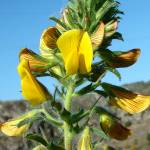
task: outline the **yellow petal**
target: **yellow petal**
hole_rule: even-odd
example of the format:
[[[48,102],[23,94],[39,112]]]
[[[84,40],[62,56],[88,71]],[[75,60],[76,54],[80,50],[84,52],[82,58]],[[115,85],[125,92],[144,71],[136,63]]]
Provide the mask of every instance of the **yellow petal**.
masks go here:
[[[93,49],[95,49],[101,46],[102,42],[103,42],[104,34],[104,28],[105,26],[103,22],[101,22],[98,28],[91,36],[91,40],[93,47]]]
[[[89,36],[87,32],[84,32],[84,33],[80,42],[79,51],[79,70],[81,74],[85,74],[90,72],[91,70],[91,66],[93,58],[93,53],[91,41]]]
[[[65,65],[65,67],[67,74],[73,74],[77,73],[79,65],[78,50],[80,41],[82,37],[83,33],[83,31],[79,30],[74,30],[76,29],[72,30],[66,32],[60,36],[57,42],[58,47],[60,50],[62,54]]]
[[[5,135],[10,136],[20,136],[26,132],[28,130],[29,126],[30,125],[24,125],[20,127],[17,127],[16,122],[14,121],[11,121],[7,122],[1,125],[1,130]]]
[[[66,32],[60,36],[57,42],[58,47],[60,50],[62,54],[65,65],[65,67],[67,74],[76,74],[79,69],[80,73],[86,73],[90,71],[91,69],[91,64],[93,56],[92,47],[90,39],[87,33],[88,32],[81,31],[83,30],[78,30],[74,29]]]
[[[100,115],[100,125],[102,129],[105,133],[111,137],[116,139],[119,140],[123,140],[127,139],[130,134],[131,136],[131,132],[130,130],[126,128],[118,122],[113,118],[107,114],[104,113]]]
[[[111,99],[110,103],[114,106],[116,106],[124,110],[129,113],[133,114],[134,113],[138,113],[143,111],[149,107],[150,96],[137,95],[134,99],[118,98],[111,98]]]
[[[38,105],[49,99],[50,99],[50,95],[48,91],[45,86],[40,83],[31,73],[29,66],[29,64],[27,60],[22,60],[19,65],[18,67],[18,71],[21,78],[22,94],[25,98],[25,99],[29,101],[33,106]]]
[[[0,124],[0,130],[5,134],[8,136],[20,136],[25,133],[28,129],[29,127],[29,123],[27,123],[20,127],[17,127],[18,124],[22,121],[26,119],[29,119],[36,115],[38,112],[39,114],[39,110],[35,110],[37,109],[30,111],[21,116],[18,117],[10,120],[2,124]]]

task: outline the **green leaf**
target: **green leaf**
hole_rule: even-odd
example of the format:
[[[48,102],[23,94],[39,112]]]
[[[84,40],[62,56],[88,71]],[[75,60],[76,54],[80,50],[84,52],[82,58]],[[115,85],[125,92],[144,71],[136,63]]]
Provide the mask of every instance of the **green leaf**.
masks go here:
[[[97,12],[96,17],[97,20],[99,20],[108,12],[110,8],[114,7],[116,4],[117,3],[112,0],[106,0],[105,2],[100,8]]]
[[[35,141],[44,145],[44,146],[48,146],[48,144],[46,140],[42,137],[40,135],[34,134],[30,133],[32,134],[28,134],[26,137],[27,139]]]
[[[94,90],[94,92],[106,98],[108,95],[105,91],[99,90]]]
[[[72,123],[76,123],[80,121],[82,119],[88,115],[89,115],[89,112],[84,112],[84,110],[82,108],[79,112],[72,115],[71,118]]]
[[[55,17],[51,17],[48,19],[50,19],[57,23],[65,29],[68,30],[70,29],[66,24]]]
[[[61,114],[61,118],[67,122],[70,122],[71,120],[71,113],[65,109],[64,109]]]
[[[113,73],[116,77],[118,77],[119,80],[121,80],[121,75],[117,69],[115,68],[106,67],[108,68],[106,69]]]
[[[53,143],[52,143],[48,145],[47,148],[49,150],[66,150],[64,148],[58,145],[56,145]]]
[[[91,128],[91,131],[98,136],[103,139],[107,140],[111,139],[100,129],[96,128]]]
[[[84,87],[75,94],[79,95],[83,95],[91,92],[97,88],[100,84],[101,83],[98,83],[94,84],[96,83],[92,84],[92,83]]]

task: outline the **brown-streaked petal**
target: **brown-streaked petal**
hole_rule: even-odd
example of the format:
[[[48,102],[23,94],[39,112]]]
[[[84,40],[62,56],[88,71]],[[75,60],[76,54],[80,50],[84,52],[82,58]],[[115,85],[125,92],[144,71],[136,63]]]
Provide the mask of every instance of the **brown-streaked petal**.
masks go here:
[[[57,48],[56,42],[59,36],[59,35],[58,31],[56,27],[50,27],[46,29],[45,29],[42,34],[40,41],[40,45],[41,53],[45,52],[44,51],[44,50],[48,50],[51,51],[53,49]]]
[[[140,49],[136,48],[137,49],[133,49],[126,52],[122,52],[122,53],[118,55],[114,55],[108,62],[109,65],[115,68],[129,67],[130,66],[134,64],[137,60],[140,55],[141,52]]]
[[[98,28],[91,36],[91,40],[93,47],[93,49],[95,49],[101,46],[102,42],[103,42],[104,34],[104,30],[105,26],[103,22],[101,22]]]
[[[150,103],[150,96],[147,96],[135,93],[131,91],[125,89],[121,87],[113,85],[107,83],[103,83],[103,88],[109,90],[110,94],[109,93],[110,99],[110,103],[111,105],[119,107],[121,109],[122,109],[127,112],[132,114],[134,113],[138,113],[143,111],[149,107]]]
[[[48,67],[49,69],[50,64],[51,64],[49,60],[41,56],[26,48],[22,48],[24,49],[21,49],[19,56],[20,61],[25,60],[27,60],[29,62],[30,70],[36,72],[43,72],[47,71]]]

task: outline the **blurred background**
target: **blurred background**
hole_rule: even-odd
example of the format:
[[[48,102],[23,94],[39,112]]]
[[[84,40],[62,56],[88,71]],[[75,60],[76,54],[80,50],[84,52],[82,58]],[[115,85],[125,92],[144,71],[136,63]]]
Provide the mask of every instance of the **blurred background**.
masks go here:
[[[59,17],[60,13],[65,6],[67,0],[32,0],[28,1],[14,0],[13,1],[7,0],[0,0],[0,66],[1,70],[0,75],[0,123],[19,114],[26,111],[26,104],[22,100],[19,75],[17,74],[18,56],[20,49],[26,47],[38,53],[39,53],[39,42],[42,31],[46,28],[55,24],[49,20],[49,16],[55,16]],[[120,41],[113,41],[111,49],[116,50],[129,50],[133,48],[140,48],[142,52],[138,62],[134,65],[128,68],[123,69],[119,69],[122,76],[122,80],[120,81],[111,73],[106,76],[104,80],[111,83],[125,86],[130,89],[134,91],[148,95],[150,95],[150,67],[148,67],[150,63],[150,52],[149,48],[150,40],[150,32],[149,28],[150,22],[150,10],[149,8],[150,4],[149,0],[136,1],[138,0],[119,0],[120,4],[121,2],[120,9],[126,13],[122,17],[118,30],[122,33],[124,38],[124,42]],[[134,116],[130,116],[125,114],[121,114],[122,116],[126,115],[126,121],[133,129],[135,134],[129,139],[129,141],[118,143],[116,141],[112,141],[113,144],[116,143],[116,147],[120,148],[122,147],[126,150],[130,149],[135,146],[140,150],[150,150],[150,126],[149,128],[150,119],[149,110],[146,111],[140,114]],[[22,142],[26,143],[21,139],[16,138],[14,139],[5,137],[0,133],[0,150],[10,150],[10,145],[12,150],[22,150],[23,148],[28,149],[27,147],[23,146]],[[41,81],[48,87],[51,92],[54,88],[54,81],[50,79],[43,79],[42,77]],[[6,138],[8,143],[6,145]]]

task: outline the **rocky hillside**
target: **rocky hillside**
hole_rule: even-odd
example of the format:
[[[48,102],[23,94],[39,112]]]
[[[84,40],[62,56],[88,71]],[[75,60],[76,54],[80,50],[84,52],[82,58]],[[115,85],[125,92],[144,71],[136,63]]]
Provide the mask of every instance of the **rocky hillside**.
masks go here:
[[[149,150],[150,148],[150,109],[148,109],[148,110],[142,113],[131,116],[131,115],[118,111],[117,112],[118,115],[126,125],[127,126],[133,130],[133,134],[132,135],[128,140],[121,142],[114,140],[107,142],[111,145],[115,146],[119,150],[137,150],[133,148],[135,147],[139,150]],[[27,109],[26,103],[23,101],[12,101],[8,102],[0,102],[0,122],[4,122],[9,119],[19,115],[26,111]],[[32,143],[32,144],[28,141],[27,141],[22,138],[9,138],[0,133],[0,150],[30,150],[32,146],[36,143]],[[124,87],[136,92],[141,93],[148,95],[150,95],[150,81],[148,82],[138,82],[124,85]],[[95,99],[91,97],[86,97],[84,98],[80,98],[78,102],[79,103],[84,107],[85,105],[89,105],[89,101],[86,99]],[[47,128],[50,125],[43,125],[41,126],[47,129],[47,136],[51,135],[52,136],[53,136],[53,132],[52,127]],[[39,128],[41,125],[39,123],[38,128],[34,127],[33,130],[40,132]],[[92,122],[96,123],[96,119],[95,121],[94,118]],[[107,143],[106,140],[105,143]],[[100,150],[100,148],[97,149]]]

